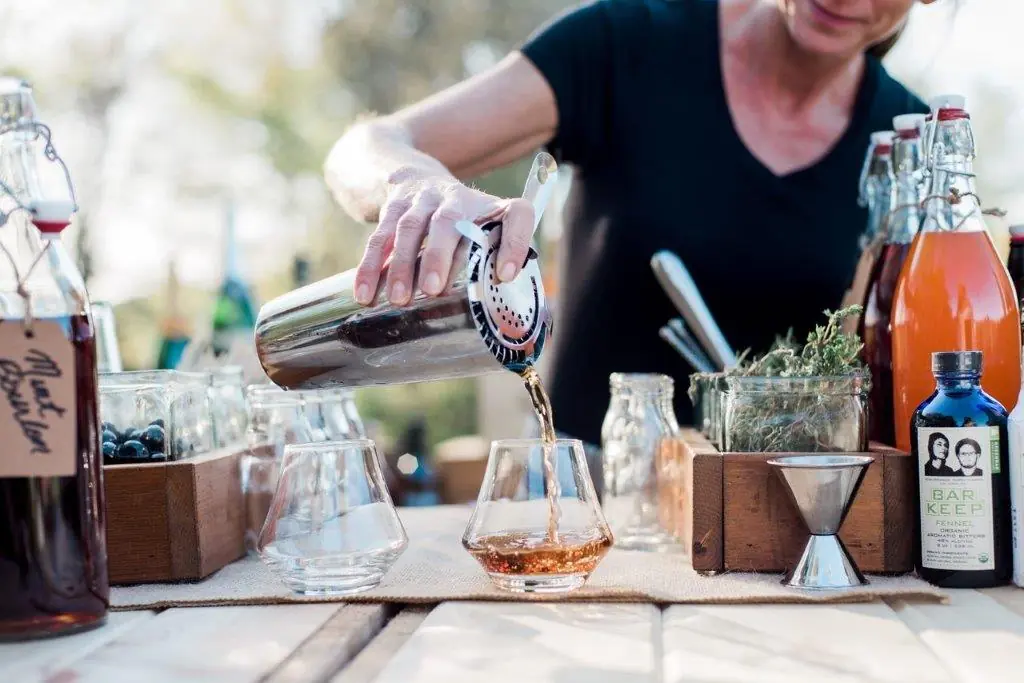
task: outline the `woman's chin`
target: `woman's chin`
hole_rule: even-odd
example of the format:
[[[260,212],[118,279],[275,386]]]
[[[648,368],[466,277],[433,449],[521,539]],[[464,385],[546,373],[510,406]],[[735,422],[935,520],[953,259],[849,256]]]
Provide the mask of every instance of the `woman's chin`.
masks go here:
[[[839,35],[833,32],[828,32],[798,21],[795,25],[790,25],[790,35],[796,45],[803,51],[811,55],[818,55],[824,57],[847,57],[857,53],[859,49],[855,36]]]

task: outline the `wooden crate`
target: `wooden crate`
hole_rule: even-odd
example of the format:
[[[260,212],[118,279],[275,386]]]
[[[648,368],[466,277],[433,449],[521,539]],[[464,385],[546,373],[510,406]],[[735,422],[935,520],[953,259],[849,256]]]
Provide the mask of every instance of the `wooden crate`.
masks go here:
[[[806,542],[808,532],[777,474],[766,461],[790,454],[721,453],[696,430],[684,430],[679,440],[667,443],[659,454],[662,488],[660,497],[662,521],[691,548],[694,568],[703,572],[732,571],[782,572],[796,562]],[[913,569],[913,546],[915,518],[912,459],[908,454],[883,446],[873,446],[869,454],[875,457],[839,534],[862,572],[902,574]]]
[[[110,580],[112,584],[124,584],[202,579],[244,555],[244,509],[240,483],[239,461],[245,450],[233,448],[175,462],[132,465],[104,466],[104,473],[107,513],[107,543]]]

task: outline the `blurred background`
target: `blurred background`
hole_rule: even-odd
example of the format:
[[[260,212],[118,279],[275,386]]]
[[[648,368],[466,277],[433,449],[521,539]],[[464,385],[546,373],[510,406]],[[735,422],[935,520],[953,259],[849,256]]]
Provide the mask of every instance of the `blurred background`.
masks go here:
[[[322,180],[321,166],[329,147],[350,123],[369,112],[388,112],[493,65],[553,14],[577,3],[567,0],[147,0],[5,0],[0,5],[0,73],[20,76],[32,82],[43,120],[51,124],[58,149],[71,168],[82,210],[65,242],[72,244],[93,298],[114,304],[125,369],[155,367],[167,337],[209,335],[228,271],[250,287],[256,306],[304,281],[319,279],[356,265],[370,227],[350,220],[334,205]],[[931,6],[915,6],[907,32],[885,62],[893,74],[924,98],[947,91],[966,94],[978,141],[979,192],[986,206],[1006,209],[1010,223],[1024,218],[1024,53],[1015,41],[1024,16],[1020,0],[938,0]],[[519,435],[530,410],[516,378],[490,377],[476,380],[361,390],[356,399],[363,417],[395,439],[417,420],[425,421],[427,446],[456,435],[479,432],[488,438]],[[499,195],[520,195],[529,160],[476,181],[482,188]],[[547,211],[541,248],[547,268],[557,263],[558,205]],[[548,286],[557,298],[557,272],[547,272]]]

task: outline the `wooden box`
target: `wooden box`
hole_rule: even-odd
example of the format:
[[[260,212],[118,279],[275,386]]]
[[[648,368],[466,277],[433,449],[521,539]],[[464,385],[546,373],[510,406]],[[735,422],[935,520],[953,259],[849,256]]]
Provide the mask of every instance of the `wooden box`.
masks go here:
[[[783,572],[797,561],[808,538],[807,528],[789,498],[783,483],[766,461],[787,453],[752,454],[720,452],[696,430],[684,430],[680,439],[666,444],[659,453],[662,487],[660,512],[663,524],[672,529],[692,551],[694,569],[703,572],[736,571]],[[870,453],[875,459],[866,472],[862,485],[839,534],[862,572],[902,574],[913,569],[914,503],[912,458],[908,454],[883,446],[873,446]]]
[[[107,512],[107,543],[110,580],[112,584],[124,584],[202,579],[244,555],[244,507],[241,489],[239,461],[245,450],[235,447],[175,462],[103,467]]]

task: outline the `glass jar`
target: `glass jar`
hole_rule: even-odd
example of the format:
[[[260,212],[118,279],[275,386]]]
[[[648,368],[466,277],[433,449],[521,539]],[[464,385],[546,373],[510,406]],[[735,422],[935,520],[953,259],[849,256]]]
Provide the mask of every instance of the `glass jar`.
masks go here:
[[[863,452],[867,450],[867,402],[871,379],[865,372],[858,372],[849,375],[804,377],[728,377],[724,431],[726,451],[755,453],[768,452]]]
[[[352,439],[361,439],[366,437],[366,430],[355,406],[353,390],[345,388],[326,389],[303,391],[300,394],[305,404],[305,412],[314,434],[314,441],[337,441]]]
[[[657,551],[678,548],[675,537],[663,527],[659,517],[659,471],[659,452],[665,441],[676,438],[679,428],[672,406],[674,382],[666,375],[614,373],[610,376],[611,400],[602,428],[602,439],[604,484],[603,503],[605,515],[616,539],[616,545],[620,548]]]
[[[210,371],[210,395],[214,444],[217,449],[244,443],[248,418],[244,382],[244,370],[239,366],[226,366]]]
[[[316,431],[310,423],[306,411],[306,404],[302,392],[288,392],[272,384],[250,385],[246,390],[246,397],[248,417],[248,427],[246,433],[246,442],[251,451],[258,450],[263,455],[280,459],[283,455],[285,445],[323,440],[321,433],[319,440]]]
[[[116,450],[104,446],[104,459],[107,464],[120,464],[149,458],[155,461],[177,460],[210,452],[213,447],[213,432],[207,374],[166,370],[104,373],[99,376],[101,394],[100,415],[103,425],[102,442],[115,444]],[[127,442],[141,442],[146,449],[132,449],[125,446]],[[162,434],[154,430],[143,439],[143,435],[154,426],[159,427]]]

